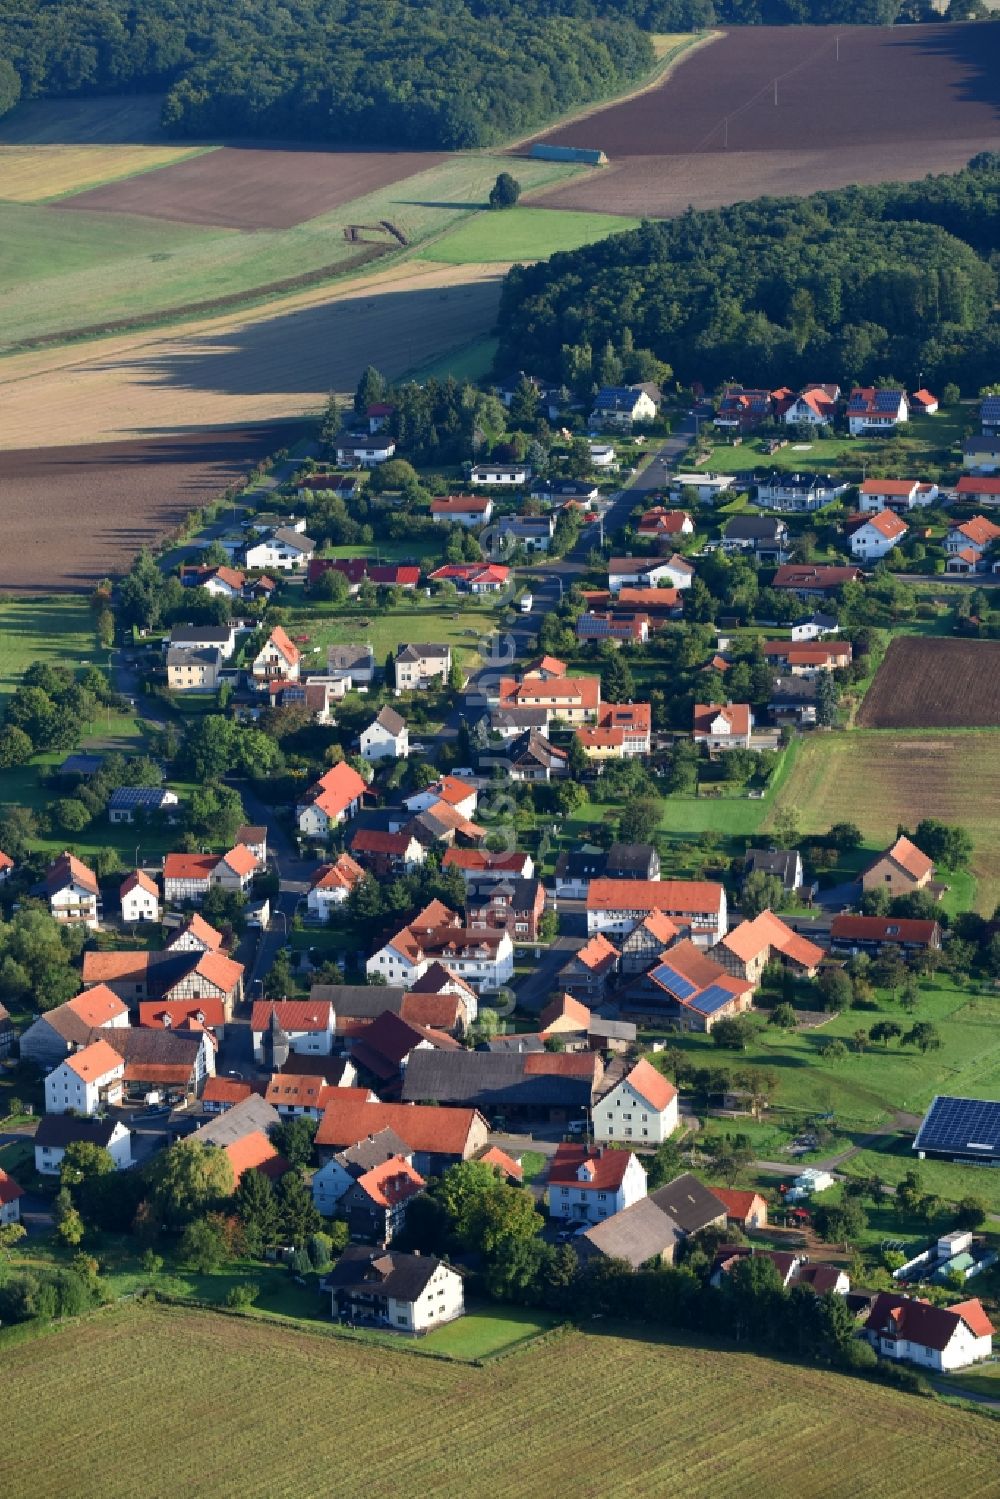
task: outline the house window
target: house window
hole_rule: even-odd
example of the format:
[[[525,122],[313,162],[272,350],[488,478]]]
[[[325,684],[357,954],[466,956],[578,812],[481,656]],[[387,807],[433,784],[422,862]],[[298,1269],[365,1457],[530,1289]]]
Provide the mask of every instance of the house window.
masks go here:
[[[406,1325],[406,1319],[405,1315],[397,1315],[396,1322],[400,1325]]]

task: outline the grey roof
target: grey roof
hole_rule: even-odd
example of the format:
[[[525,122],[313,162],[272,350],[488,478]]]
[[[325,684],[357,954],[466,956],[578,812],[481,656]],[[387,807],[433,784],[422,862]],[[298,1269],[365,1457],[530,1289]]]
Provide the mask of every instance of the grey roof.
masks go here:
[[[774,540],[787,531],[787,527],[785,523],[772,517],[748,516],[734,516],[726,525],[724,534],[727,539],[758,541]]]
[[[674,1249],[683,1235],[676,1222],[648,1196],[590,1228],[575,1241],[574,1246],[581,1258],[585,1260],[596,1254],[609,1258],[626,1260],[635,1271],[647,1261]]]
[[[1000,454],[1000,437],[977,435],[963,441],[962,446],[963,454],[971,454],[983,452],[993,454]],[[998,420],[997,417],[983,419],[990,420]],[[997,408],[1000,409],[1000,401]]]
[[[632,1022],[611,1020],[596,1016],[592,1016],[587,1029],[588,1036],[597,1039],[621,1040],[627,1042],[634,1042],[637,1037],[637,1026]]]
[[[602,850],[591,852],[583,850],[565,851],[558,856],[555,867],[555,873],[558,878],[591,879],[604,877],[607,865],[607,853]]]
[[[211,647],[200,648],[194,647],[171,646],[166,653],[166,666],[183,666],[198,663],[218,666],[221,661],[221,653],[217,648]]]
[[[537,728],[529,728],[508,743],[505,757],[513,764],[520,764],[531,761],[549,770],[566,765],[567,759],[566,752],[558,750]]]
[[[91,1037],[92,1027],[72,1010],[67,1002],[41,1015],[22,1035],[22,1043],[28,1038],[34,1039],[35,1033],[44,1033],[45,1028],[49,1028],[71,1045],[86,1045]]]
[[[258,1094],[252,1094],[197,1130],[190,1138],[202,1144],[223,1147],[256,1132],[267,1133],[281,1121],[277,1111]]]
[[[368,666],[374,664],[374,654],[370,646],[366,644],[354,645],[330,646],[327,653],[328,670],[347,670],[354,666]]]
[[[511,897],[511,906],[514,911],[534,912],[540,881],[536,879],[506,878],[500,879],[475,879],[467,881],[465,908],[488,906],[500,893]]]
[[[554,1107],[581,1108],[589,1106],[592,1098],[592,1078],[567,1076],[556,1073],[525,1075],[526,1054],[485,1052],[418,1050],[411,1054],[403,1080],[402,1097],[404,1102],[433,1101],[488,1109],[504,1105],[543,1109]]]
[[[108,1041],[128,1065],[188,1065],[193,1067],[201,1042],[201,1036],[184,1033],[170,1029],[156,1029],[149,1027],[105,1027],[91,1032],[91,1039]],[[180,954],[187,958],[201,956],[193,953]]]
[[[836,617],[819,611],[805,615],[794,621],[794,626],[800,626],[808,624],[813,624],[819,628],[832,630],[837,628],[838,622]]]
[[[76,1141],[86,1141],[106,1148],[113,1135],[118,1121],[111,1119],[101,1119],[90,1117],[80,1117],[69,1114],[47,1114],[42,1116],[33,1139],[33,1144],[54,1147],[64,1147]]]
[[[670,1216],[683,1234],[694,1234],[726,1215],[726,1208],[723,1202],[692,1174],[686,1172],[649,1194],[650,1199],[665,1213]]]
[[[799,854],[797,850],[757,849],[748,849],[745,858],[746,873],[759,872],[775,875],[787,885],[794,881],[798,871]]]
[[[108,808],[114,810],[144,807],[156,810],[164,806],[169,793],[163,787],[131,786],[121,786],[113,792],[108,803]]]
[[[598,485],[592,482],[565,478],[540,480],[532,486],[532,494],[539,497],[550,497],[589,498],[598,494]]]
[[[498,731],[504,728],[525,730],[533,728],[544,729],[548,723],[549,713],[546,708],[524,707],[505,708],[492,708],[489,717],[490,726]]]
[[[282,545],[304,553],[315,551],[316,543],[314,539],[286,527],[278,527],[268,539]]]
[[[785,704],[806,704],[815,702],[817,697],[817,681],[813,678],[794,676],[776,678],[769,699],[769,706]]]
[[[360,1175],[397,1156],[412,1158],[412,1149],[392,1128],[386,1127],[336,1154],[335,1159],[355,1175]]]
[[[173,627],[170,636],[170,644],[178,646],[191,645],[207,645],[228,646],[232,638],[233,632],[229,627],[218,627],[185,625]]]
[[[406,729],[406,722],[398,712],[389,706],[384,706],[374,721],[393,735],[398,735]]]
[[[402,987],[374,985],[349,985],[313,984],[310,989],[310,1001],[328,1001],[332,1006],[336,1017],[347,1019],[374,1019],[383,1012],[399,1013],[406,990]]]
[[[344,1251],[336,1265],[323,1281],[324,1289],[352,1294],[369,1294],[373,1292],[404,1302],[413,1302],[420,1296],[442,1261],[431,1255],[411,1255],[389,1250],[371,1249],[358,1245],[350,1245]]]
[[[403,662],[418,662],[425,659],[446,659],[450,652],[450,648],[447,644],[421,643],[417,645],[407,645],[397,650],[396,660]]]
[[[93,754],[75,753],[67,756],[61,763],[57,770],[60,775],[76,775],[89,776],[95,774],[101,769],[104,759],[103,755]]]
[[[613,842],[607,854],[605,872],[608,877],[625,876],[645,877],[645,872],[652,866],[658,863],[657,852],[653,845],[644,843],[627,843]]]
[[[494,1053],[537,1053],[545,1050],[545,1042],[539,1034],[528,1033],[505,1036],[496,1036],[482,1044],[482,1049]]]

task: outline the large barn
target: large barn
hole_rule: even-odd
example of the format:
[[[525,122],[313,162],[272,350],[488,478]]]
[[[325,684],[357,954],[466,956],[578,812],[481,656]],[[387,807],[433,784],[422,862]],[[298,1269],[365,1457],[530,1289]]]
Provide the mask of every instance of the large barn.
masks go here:
[[[958,1163],[994,1166],[1000,1165],[1000,1102],[941,1095],[934,1098],[913,1142],[913,1149],[920,1158],[943,1159]]]

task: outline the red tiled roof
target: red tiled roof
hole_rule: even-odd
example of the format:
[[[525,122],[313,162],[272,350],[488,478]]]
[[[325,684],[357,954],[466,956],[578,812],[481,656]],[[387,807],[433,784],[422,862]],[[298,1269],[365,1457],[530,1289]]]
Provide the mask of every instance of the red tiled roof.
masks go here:
[[[916,481],[910,480],[876,479],[865,479],[859,492],[863,495],[892,495],[900,497],[908,497],[913,490]]]
[[[73,882],[93,894],[97,894],[99,889],[96,874],[87,866],[69,852],[64,852],[51,865],[46,876],[46,888],[50,894],[63,888]]]
[[[124,1077],[126,1082],[152,1083],[170,1085],[185,1086],[191,1081],[192,1067],[185,1063],[130,1062],[125,1064]]]
[[[901,835],[894,844],[884,855],[898,865],[916,881],[933,874],[934,866],[933,861],[905,836]]]
[[[66,1007],[87,1025],[96,1028],[106,1025],[113,1020],[127,1014],[127,1008],[118,996],[103,983],[99,983],[66,1002]]]
[[[722,944],[744,963],[752,962],[767,949],[775,949],[807,969],[817,968],[824,955],[822,949],[797,934],[768,909],[752,920],[743,921],[722,939]]]
[[[660,911],[668,914],[701,913],[719,914],[722,898],[722,886],[716,882],[702,881],[667,881],[601,879],[591,880],[588,890],[587,911],[614,910]]]
[[[778,567],[772,585],[777,588],[804,589],[832,589],[848,582],[857,581],[861,576],[861,570],[854,566],[838,566],[788,564]]]
[[[165,879],[209,881],[212,873],[220,860],[214,855],[171,853],[164,856],[163,871]]]
[[[127,876],[120,886],[120,897],[123,898],[133,890],[139,888],[158,898],[158,887],[151,877],[142,870],[135,870]]]
[[[392,1128],[415,1152],[464,1156],[474,1122],[482,1117],[476,1109],[438,1106],[374,1103],[334,1097],[328,1102],[316,1136],[316,1145],[340,1148],[352,1145],[383,1128]],[[359,1090],[340,1089],[341,1094]]]
[[[535,1053],[528,1053],[523,1056],[524,1076],[555,1076],[575,1078],[590,1078],[596,1081],[601,1065],[600,1059],[596,1053],[588,1052],[572,1053],[574,1052],[554,1053],[544,1051]]]
[[[92,1082],[122,1067],[122,1058],[107,1041],[99,1040],[93,1042],[66,1058],[66,1065],[85,1082]]]
[[[220,952],[205,952],[200,956],[194,971],[218,988],[223,994],[228,995],[236,989],[243,976],[243,965]]]
[[[317,794],[314,802],[329,816],[336,816],[344,812],[352,802],[362,797],[367,788],[367,784],[361,775],[352,767],[345,762],[340,762],[324,774],[316,784]]]
[[[424,994],[411,992],[403,995],[399,1011],[400,1017],[411,1025],[444,1031],[452,1030],[463,1017],[464,1008],[459,997],[452,993]]]
[[[264,1000],[254,1002],[251,1019],[251,1031],[259,1033],[266,1031],[270,1024],[272,1012],[277,1012],[278,1023],[286,1033],[321,1033],[332,1029],[332,1007],[329,1001],[315,1000]]]
[[[234,1141],[223,1147],[233,1169],[234,1179],[234,1187],[238,1185],[243,1175],[247,1170],[254,1169],[274,1168],[281,1159],[276,1149],[263,1131],[254,1131]]]
[[[539,1014],[539,1029],[543,1033],[559,1019],[566,1019],[583,1031],[588,1029],[591,1019],[591,1012],[588,1007],[566,992],[554,998]]]
[[[990,1336],[994,1330],[978,1300],[970,1300],[949,1308],[937,1307],[919,1299],[906,1297],[893,1292],[880,1292],[876,1299],[866,1323],[866,1329],[890,1337],[896,1337],[942,1352],[951,1340],[960,1322],[965,1322],[975,1336]]]
[[[290,666],[297,664],[301,659],[301,653],[281,626],[275,626],[272,630],[267,643],[274,646]]]
[[[870,526],[887,540],[895,540],[906,534],[909,528],[905,522],[892,511],[886,509],[868,518],[866,524]]]
[[[750,733],[750,705],[745,703],[719,704],[703,704],[695,703],[693,710],[693,734],[709,735],[713,732],[712,726],[716,718],[721,716],[729,726],[730,733],[737,736],[745,736]]]
[[[0,849],[0,869],[10,869],[14,867],[14,860],[7,854]]]
[[[489,499],[470,496],[449,496],[432,499],[430,508],[432,515],[475,514],[483,514],[491,503]]]
[[[326,1084],[323,1077],[316,1075],[309,1075],[280,1072],[272,1075],[265,1093],[265,1101],[275,1107],[280,1105],[319,1108]]]
[[[387,1208],[407,1200],[421,1191],[427,1184],[404,1157],[395,1156],[366,1172],[357,1179],[357,1185],[379,1206]]]
[[[483,1154],[478,1157],[479,1162],[492,1166],[513,1181],[519,1184],[523,1182],[523,1166],[511,1156],[497,1146],[491,1146]]]
[[[176,1028],[192,1017],[203,1016],[203,1023],[207,1028],[223,1027],[225,1023],[225,1004],[222,998],[205,998],[201,999],[184,999],[165,1002],[159,1001],[147,1001],[139,1003],[139,1023],[141,1027]],[[164,1023],[167,1018],[170,1022],[169,1027]]]
[[[202,1102],[236,1104],[251,1096],[254,1091],[250,1084],[241,1080],[212,1076],[205,1083],[201,1096]]]
[[[831,937],[849,940],[873,940],[911,942],[930,944],[938,925],[934,920],[926,920],[841,914],[834,917],[831,924]]]
[[[311,883],[311,889],[351,889],[364,875],[364,870],[347,853],[341,853],[334,862],[320,866]]]
[[[568,1185],[575,1189],[603,1191],[620,1189],[626,1171],[633,1157],[631,1152],[623,1150],[612,1150],[601,1147],[593,1149],[587,1145],[559,1144],[552,1161],[549,1174],[549,1186]],[[583,1166],[587,1173],[582,1177],[578,1175]]]
[[[952,534],[960,534],[977,546],[983,548],[988,546],[1000,537],[1000,527],[986,517],[978,515],[965,522],[954,527]]]
[[[457,868],[472,872],[501,870],[513,874],[523,869],[529,857],[526,853],[515,851],[504,853],[494,853],[488,850],[451,847],[446,850],[442,864],[442,869]]]
[[[233,872],[242,877],[253,873],[258,867],[258,860],[251,850],[244,845],[238,843],[224,855],[222,860]]]
[[[651,1106],[658,1113],[662,1112],[678,1094],[675,1086],[646,1059],[641,1058],[623,1080],[631,1085]]]
[[[756,1191],[724,1188],[713,1186],[712,1191],[726,1206],[728,1216],[744,1222],[758,1203],[764,1204],[764,1199]]]
[[[573,955],[578,962],[591,971],[595,971],[615,961],[620,955],[618,949],[602,934],[597,934],[592,937]]]
[[[0,1206],[6,1206],[24,1195],[24,1189],[0,1167]]]
[[[956,492],[960,497],[967,494],[975,496],[980,495],[1000,496],[1000,477],[975,477],[966,475],[960,478],[956,487]]]
[[[351,836],[351,846],[352,852],[366,854],[387,854],[402,857],[412,841],[412,834],[400,831],[394,832],[371,828],[360,828]],[[318,879],[314,884],[322,884]]]
[[[188,933],[204,946],[207,950],[214,951],[221,949],[223,942],[222,935],[213,927],[198,913],[194,913],[171,937],[166,944],[168,948],[174,945],[180,937]]]

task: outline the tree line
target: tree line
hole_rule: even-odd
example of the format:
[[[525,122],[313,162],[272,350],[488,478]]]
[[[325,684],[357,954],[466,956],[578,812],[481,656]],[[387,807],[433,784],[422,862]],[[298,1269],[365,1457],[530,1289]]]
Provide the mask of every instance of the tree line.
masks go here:
[[[796,385],[819,378],[836,378],[843,384],[888,374],[909,384],[921,371],[926,380],[978,389],[993,377],[1000,353],[1000,331],[993,316],[998,282],[991,258],[1000,155],[984,152],[959,173],[912,183],[849,188],[802,198],[739,204],[719,210],[689,211],[672,221],[652,223],[530,267],[515,267],[506,280],[498,322],[501,332],[497,369],[522,367],[572,385],[583,399],[592,387],[596,352],[628,342],[670,362],[680,379],[715,386],[736,375],[747,385]]]

